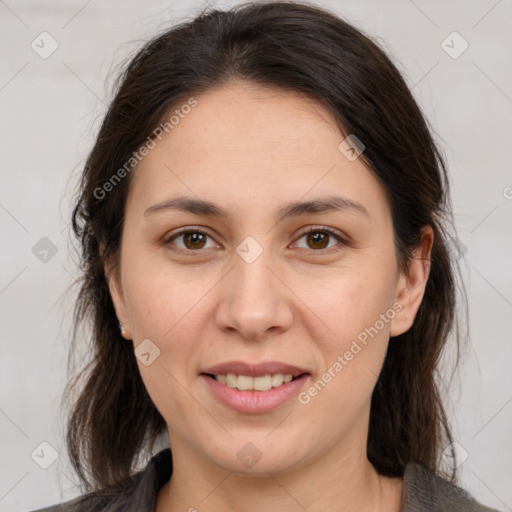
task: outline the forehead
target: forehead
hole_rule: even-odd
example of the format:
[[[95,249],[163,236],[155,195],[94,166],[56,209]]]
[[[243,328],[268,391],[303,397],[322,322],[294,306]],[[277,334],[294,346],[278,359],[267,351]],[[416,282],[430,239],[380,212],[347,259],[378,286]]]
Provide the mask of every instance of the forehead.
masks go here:
[[[296,92],[239,82],[233,82],[194,97],[198,104],[180,117],[179,122],[166,134],[140,163],[134,173],[129,194],[147,207],[151,203],[165,200],[171,194],[188,194],[228,205],[244,198],[251,198],[262,207],[272,201],[296,200],[310,193],[314,195],[338,192],[360,196],[365,193],[370,202],[382,201],[384,195],[376,179],[360,160],[350,161],[337,148],[344,138],[333,115],[316,100]],[[178,109],[179,105],[172,108],[171,115]]]
[[[295,91],[259,86],[242,82],[235,82],[211,90],[197,98],[198,104],[190,114],[183,119],[180,133],[176,130],[174,141],[176,145],[185,141],[199,151],[212,152],[220,145],[224,148],[230,148],[234,152],[233,157],[238,157],[242,153],[263,158],[271,154],[280,155],[283,150],[287,152],[281,156],[293,160],[298,160],[309,154],[307,161],[313,161],[319,154],[314,148],[322,137],[326,146],[341,136],[335,120],[331,113],[315,100]],[[227,152],[222,156],[228,159],[231,153]]]

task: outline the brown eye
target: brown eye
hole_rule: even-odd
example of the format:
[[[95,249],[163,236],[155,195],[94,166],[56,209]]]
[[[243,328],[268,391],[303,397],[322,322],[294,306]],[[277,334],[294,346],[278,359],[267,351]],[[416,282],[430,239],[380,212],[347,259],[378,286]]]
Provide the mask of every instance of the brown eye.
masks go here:
[[[165,243],[166,245],[175,246],[176,250],[191,251],[198,251],[209,247],[206,247],[209,237],[213,241],[208,233],[197,229],[190,229],[176,233],[167,239]],[[210,247],[215,247],[218,245],[214,243]]]
[[[183,238],[184,244],[187,249],[203,249],[206,239],[206,235],[202,233],[196,232],[189,232],[184,234],[183,233]]]
[[[329,240],[329,235],[325,233],[321,232],[313,232],[306,235],[307,242],[311,248],[316,249],[324,249],[327,247]]]
[[[346,241],[338,234],[330,229],[313,227],[309,229],[300,237],[296,243],[297,246],[304,249],[310,249],[314,251],[320,251],[333,248],[337,245],[347,245]],[[299,242],[304,239],[306,244]]]

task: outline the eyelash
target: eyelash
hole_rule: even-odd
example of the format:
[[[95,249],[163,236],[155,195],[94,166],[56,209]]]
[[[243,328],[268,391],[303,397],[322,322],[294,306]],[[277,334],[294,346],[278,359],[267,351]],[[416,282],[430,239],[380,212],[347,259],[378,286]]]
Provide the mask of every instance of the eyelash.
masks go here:
[[[303,237],[311,233],[319,233],[326,234],[334,238],[344,246],[348,246],[349,242],[342,237],[339,233],[329,228],[322,226],[312,226],[305,229],[296,240],[297,241]],[[199,233],[214,239],[208,232],[201,228],[192,226],[178,231],[179,232],[172,233],[164,239],[164,245],[171,246],[173,241],[181,235],[193,233]],[[198,253],[205,249],[199,249],[195,250],[179,248],[172,248],[173,251],[184,254],[189,254]],[[320,253],[332,252],[334,248],[333,247],[326,249],[309,249],[313,252]],[[341,250],[340,248],[334,250],[334,252]]]

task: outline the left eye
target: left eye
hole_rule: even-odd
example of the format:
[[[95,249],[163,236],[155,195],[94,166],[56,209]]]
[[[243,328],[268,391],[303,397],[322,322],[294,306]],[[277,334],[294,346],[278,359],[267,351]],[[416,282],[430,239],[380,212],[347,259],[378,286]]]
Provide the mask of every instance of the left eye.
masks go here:
[[[338,235],[332,231],[325,229],[314,228],[303,234],[298,240],[305,239],[307,246],[302,248],[317,250],[321,250],[330,248],[336,245],[328,245],[332,242],[344,243],[343,239]]]

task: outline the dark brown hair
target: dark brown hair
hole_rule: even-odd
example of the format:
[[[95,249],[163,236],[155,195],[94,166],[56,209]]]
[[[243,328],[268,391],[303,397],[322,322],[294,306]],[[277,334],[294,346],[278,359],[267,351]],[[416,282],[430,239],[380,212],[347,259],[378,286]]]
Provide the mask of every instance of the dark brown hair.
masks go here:
[[[137,366],[132,344],[122,339],[104,271],[105,258],[118,260],[126,197],[132,172],[109,189],[108,193],[98,193],[143,144],[172,109],[189,98],[234,79],[298,92],[324,105],[336,119],[343,135],[354,134],[366,145],[361,158],[385,188],[392,213],[397,259],[404,272],[420,237],[422,226],[431,225],[434,231],[430,275],[420,309],[410,330],[390,340],[388,352],[372,397],[367,453],[378,472],[387,476],[402,476],[407,462],[421,462],[439,471],[440,453],[452,440],[436,377],[442,351],[455,324],[456,266],[450,254],[448,228],[451,219],[446,168],[424,117],[399,71],[383,51],[367,36],[329,11],[304,3],[283,2],[261,3],[242,4],[226,12],[208,8],[194,19],[171,28],[147,43],[126,65],[83,171],[77,203],[72,216],[74,233],[80,241],[83,278],[75,310],[75,346],[83,320],[92,322],[90,362],[69,385],[67,397],[74,396],[66,439],[71,460],[86,489],[96,489],[117,484],[131,474],[139,459],[152,451],[156,437],[165,431],[166,424],[147,393]]]

